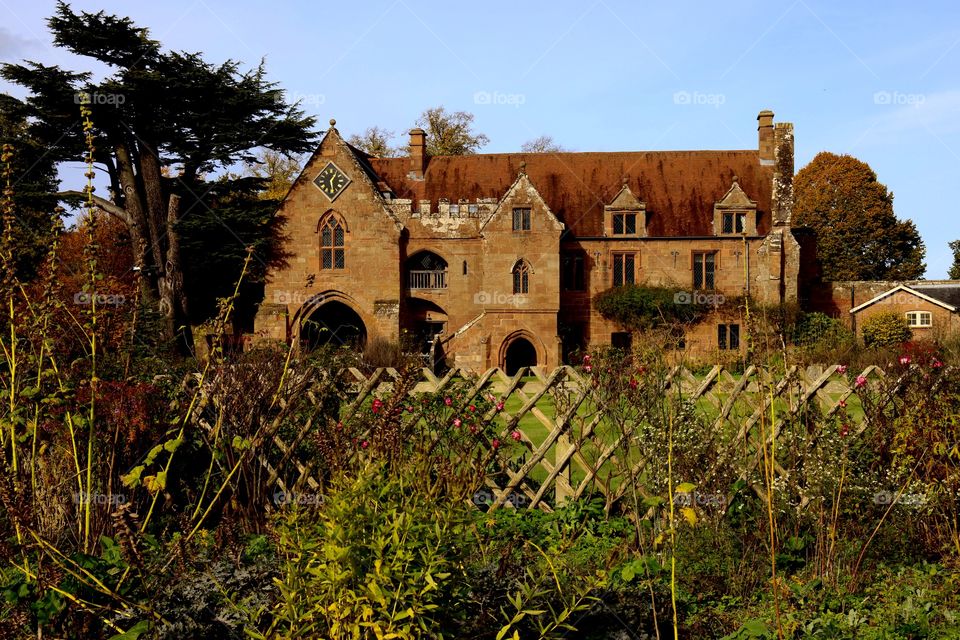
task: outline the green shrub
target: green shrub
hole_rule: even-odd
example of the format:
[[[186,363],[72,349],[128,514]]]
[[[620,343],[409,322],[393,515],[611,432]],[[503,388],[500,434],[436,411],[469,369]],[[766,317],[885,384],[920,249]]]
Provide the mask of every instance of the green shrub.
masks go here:
[[[454,593],[463,582],[462,567],[468,547],[466,537],[471,519],[466,504],[443,504],[414,489],[402,477],[390,477],[383,466],[375,466],[353,479],[342,478],[328,491],[322,508],[314,512],[296,509],[284,512],[277,523],[278,554],[282,559],[278,601],[270,608],[257,611],[256,624],[263,632],[249,631],[253,638],[283,638],[437,637],[445,618],[452,613],[450,605]]]
[[[912,332],[907,325],[905,320],[901,314],[891,311],[876,314],[864,321],[862,329],[863,340],[867,347],[895,347],[912,339]]]
[[[399,638],[484,637],[499,629],[505,637],[561,638],[574,628],[574,613],[585,611],[594,600],[591,593],[604,585],[603,568],[611,547],[620,544],[626,525],[607,525],[600,514],[584,514],[580,506],[546,516],[538,511],[499,511],[486,518],[467,502],[424,492],[422,477],[381,464],[372,464],[355,477],[342,476],[334,482],[316,510],[296,509],[282,511],[275,521],[276,552],[280,563],[275,602],[254,608],[234,598],[249,621],[246,632],[253,638]]]
[[[712,309],[710,305],[690,303],[691,292],[677,288],[634,285],[626,285],[609,289],[596,295],[594,299],[595,308],[605,318],[616,322],[625,328],[640,329],[647,329],[667,324],[696,322]]]

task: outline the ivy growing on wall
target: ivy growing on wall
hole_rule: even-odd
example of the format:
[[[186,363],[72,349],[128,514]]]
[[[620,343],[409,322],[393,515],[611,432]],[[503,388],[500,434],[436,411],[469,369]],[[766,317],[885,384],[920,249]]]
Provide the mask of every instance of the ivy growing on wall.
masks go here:
[[[700,303],[693,299],[691,292],[677,288],[639,285],[627,285],[611,288],[594,296],[594,306],[605,319],[611,320],[628,329],[641,330],[677,324],[692,324],[700,320],[716,307],[713,305]],[[720,304],[730,303],[728,299]],[[715,300],[724,300],[721,296]]]

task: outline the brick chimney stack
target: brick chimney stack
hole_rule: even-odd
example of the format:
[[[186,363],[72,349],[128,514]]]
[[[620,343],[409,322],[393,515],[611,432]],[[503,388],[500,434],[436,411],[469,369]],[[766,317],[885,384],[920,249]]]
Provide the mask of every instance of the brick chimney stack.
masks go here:
[[[410,150],[409,169],[409,174],[411,178],[418,179],[423,179],[428,159],[426,148],[426,132],[418,127],[409,131],[409,146]]]
[[[758,124],[759,157],[761,165],[774,165],[774,113],[769,110],[764,110],[757,115]]]

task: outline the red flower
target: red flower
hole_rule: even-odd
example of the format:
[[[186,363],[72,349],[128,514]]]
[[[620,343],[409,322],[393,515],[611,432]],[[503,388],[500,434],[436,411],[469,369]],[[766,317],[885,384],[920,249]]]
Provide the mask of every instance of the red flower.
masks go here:
[[[361,448],[365,449],[368,448],[369,444],[370,443],[366,440],[364,440],[361,444]]]
[[[837,372],[840,374],[845,374],[847,370],[847,365],[839,365],[837,368]]]
[[[855,386],[860,387],[864,386],[867,382],[867,378],[862,375],[858,375],[855,381]]]
[[[449,397],[445,397],[444,400],[445,405],[447,406],[451,406],[452,404],[452,399]]]
[[[943,364],[939,359],[935,358],[934,357],[932,364],[932,368],[937,369],[942,368]]]
[[[904,355],[899,358],[899,363],[902,365],[909,365],[911,361],[911,359],[909,355]]]
[[[845,408],[847,405],[846,406],[846,402],[843,398],[839,401],[839,405],[841,408]]]
[[[475,405],[472,404],[468,406],[468,410],[472,413],[476,411],[476,409]]]
[[[453,424],[454,426],[459,428],[462,424],[462,420],[460,418],[456,418],[453,420]]]
[[[494,438],[491,443],[492,448],[495,449],[499,448],[500,444],[500,443],[499,439],[495,438]]]
[[[592,366],[588,364],[586,366],[585,364],[584,370],[589,373],[590,372],[592,371]]]
[[[378,414],[383,405],[382,401],[378,399],[374,399],[372,405],[372,411],[374,414]]]
[[[512,439],[516,441],[520,441],[522,437],[521,433],[519,431],[515,430],[510,434],[510,435]]]
[[[847,424],[843,424],[840,431],[840,436],[842,437],[846,437],[849,433],[849,427]]]
[[[632,378],[631,379],[629,382],[629,384],[632,389],[636,389],[638,386],[638,384],[636,380]]]
[[[502,401],[496,403],[496,410],[498,411],[502,411],[504,407],[504,402]]]

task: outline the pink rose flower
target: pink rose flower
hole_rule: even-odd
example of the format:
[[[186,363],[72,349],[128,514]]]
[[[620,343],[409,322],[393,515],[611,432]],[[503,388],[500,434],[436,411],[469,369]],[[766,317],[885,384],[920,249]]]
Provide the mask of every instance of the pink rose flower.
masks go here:
[[[867,383],[867,379],[864,375],[860,375],[856,377],[855,383],[856,387],[862,387]]]
[[[845,374],[847,370],[847,365],[839,365],[837,368],[837,372],[840,374]]]
[[[452,404],[452,399],[449,397],[445,397],[444,400],[444,404],[447,406],[451,406]]]
[[[589,365],[585,365],[584,370],[587,372],[591,372],[592,370],[592,366],[588,364]]]
[[[454,426],[459,428],[462,424],[462,420],[459,418],[455,418],[453,421]]]
[[[502,411],[504,407],[504,402],[502,401],[496,403],[496,410],[498,411]]]
[[[510,434],[510,435],[512,439],[516,441],[520,441],[522,437],[521,433],[519,431],[515,430]]]
[[[936,358],[935,357],[932,363],[932,367],[935,369],[941,368],[944,365],[941,361]]]
[[[476,411],[476,409],[475,405],[472,404],[468,406],[468,410],[472,413]]]
[[[499,448],[500,444],[500,443],[499,439],[495,438],[494,438],[491,443],[492,448],[495,449]]]
[[[369,444],[369,442],[365,440],[361,443],[361,448],[365,449],[368,448]]]
[[[902,365],[909,365],[911,361],[911,360],[910,356],[906,355],[899,358],[899,363]]]

